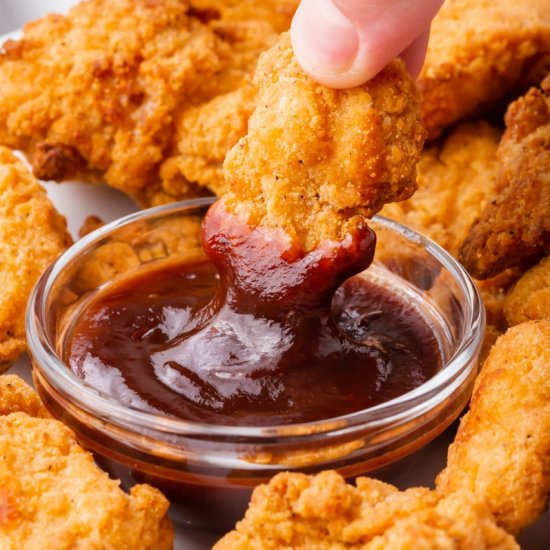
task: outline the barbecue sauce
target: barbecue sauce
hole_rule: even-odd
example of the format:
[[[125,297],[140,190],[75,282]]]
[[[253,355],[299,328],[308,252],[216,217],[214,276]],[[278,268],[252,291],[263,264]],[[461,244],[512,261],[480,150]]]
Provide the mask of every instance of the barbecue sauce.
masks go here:
[[[75,322],[70,334],[67,360],[73,372],[126,405],[187,420],[228,425],[276,425],[321,420],[355,412],[404,394],[431,378],[442,364],[439,348],[430,325],[403,298],[356,275],[371,265],[376,235],[363,223],[341,241],[328,241],[307,254],[281,230],[249,226],[218,203],[211,208],[203,223],[203,247],[210,260],[204,257],[163,265],[142,271],[99,292]]]

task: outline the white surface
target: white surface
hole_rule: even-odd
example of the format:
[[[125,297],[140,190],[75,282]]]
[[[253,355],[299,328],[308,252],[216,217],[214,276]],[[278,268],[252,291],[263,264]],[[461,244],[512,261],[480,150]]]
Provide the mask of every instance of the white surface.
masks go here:
[[[48,183],[46,187],[50,196],[59,210],[67,217],[71,232],[75,237],[84,219],[89,215],[97,215],[107,222],[135,210],[135,205],[126,197],[120,193],[102,186],[93,186],[77,183],[58,184]],[[424,449],[415,463],[388,480],[403,488],[416,485],[431,485],[436,474],[444,465],[447,446],[453,434],[448,431]],[[77,2],[73,0],[0,0],[0,32],[4,33],[18,28],[26,22],[51,11],[63,11]],[[547,513],[534,525],[527,529],[519,539],[524,550],[548,550],[550,546],[550,513]],[[208,534],[195,532],[182,528],[177,528],[175,550],[205,550],[210,547],[217,537]],[[18,373],[30,382],[30,367],[27,357],[22,357],[10,372]]]

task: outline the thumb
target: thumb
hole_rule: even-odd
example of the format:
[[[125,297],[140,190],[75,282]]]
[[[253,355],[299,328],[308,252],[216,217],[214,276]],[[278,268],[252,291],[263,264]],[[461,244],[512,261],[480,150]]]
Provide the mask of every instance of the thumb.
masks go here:
[[[296,12],[291,29],[291,37],[296,58],[305,71],[316,80],[330,87],[345,88],[360,85],[374,76],[394,58],[402,54],[410,70],[417,73],[421,67],[425,54],[430,23],[444,0],[303,0]]]

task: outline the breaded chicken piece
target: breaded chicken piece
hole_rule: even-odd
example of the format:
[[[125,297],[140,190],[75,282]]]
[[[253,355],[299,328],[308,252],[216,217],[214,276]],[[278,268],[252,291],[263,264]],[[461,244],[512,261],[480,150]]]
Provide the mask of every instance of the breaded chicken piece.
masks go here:
[[[49,418],[49,414],[35,392],[19,377],[15,375],[2,375],[0,378],[0,416],[5,416],[15,412],[24,412],[33,417],[40,418]]]
[[[119,550],[167,550],[172,548],[173,540],[172,527],[166,515],[168,502],[159,491],[147,485],[136,485],[128,496],[119,487],[119,482],[111,479],[95,465],[91,454],[83,450],[78,444],[73,433],[60,422],[50,418],[34,392],[20,378],[13,376],[1,376],[0,382],[0,547],[4,550],[18,550],[44,548],[67,550],[78,548],[115,548]]]
[[[0,508],[3,512],[0,518],[0,547],[6,550],[19,550],[25,548],[53,548],[60,550],[79,548],[111,548],[133,550],[159,550],[172,548],[173,540],[172,528],[166,514],[169,503],[158,490],[146,485],[136,485],[128,496],[119,487],[119,482],[111,479],[95,465],[91,454],[82,449],[69,429],[56,420],[34,418],[24,413],[13,413],[0,418]]]
[[[491,107],[495,100],[502,97],[510,90],[522,84],[524,89],[538,81],[543,75],[541,67],[550,68],[550,3],[546,0],[527,0],[516,2],[509,0],[446,0],[432,24],[426,60],[418,81],[423,94],[423,116],[430,138],[437,137],[445,127],[475,112]],[[527,73],[533,73],[533,66],[539,64],[537,80],[527,81]]]
[[[221,0],[192,0],[193,9],[203,10],[212,15],[207,24],[216,35],[221,37],[231,45],[231,62],[213,78],[218,82],[219,94],[207,101],[194,102],[179,109],[175,119],[174,152],[160,167],[161,184],[148,187],[139,199],[143,204],[156,205],[190,196],[201,196],[212,193],[221,195],[227,191],[222,168],[227,151],[247,132],[249,118],[256,104],[257,92],[250,79],[260,53],[275,44],[279,32],[288,29],[293,14],[299,2],[295,0],[232,0],[228,2]]]
[[[422,152],[417,169],[417,179],[418,189],[412,198],[405,201],[387,204],[380,213],[430,237],[456,257],[460,246],[475,219],[480,215],[484,207],[494,196],[498,171],[497,150],[502,132],[482,120],[458,124],[442,142],[430,146]],[[510,271],[488,281],[476,281],[486,307],[489,330],[486,339],[486,350],[490,348],[496,338],[507,326],[502,310],[505,294],[517,277],[517,273]]]
[[[492,277],[507,268],[535,262],[541,257],[550,253],[550,74],[542,83],[542,90],[533,87],[527,94],[510,105],[505,117],[506,129],[497,153],[500,166],[495,198],[488,204],[474,223],[460,249],[459,258],[473,275],[478,278]]]
[[[215,19],[216,15],[211,12],[216,11],[220,14],[222,20],[229,22],[244,22],[254,20],[264,21],[269,23],[276,32],[283,32],[288,30],[294,13],[299,4],[300,0],[192,0],[192,6],[201,10],[205,10],[206,13],[211,13]]]
[[[226,208],[246,220],[252,226],[280,227],[293,239],[298,240],[306,251],[312,250],[324,240],[339,240],[357,221],[373,215],[387,202],[408,198],[415,190],[415,167],[424,138],[424,129],[420,120],[420,100],[418,92],[402,61],[394,60],[379,74],[363,86],[348,90],[332,90],[315,83],[302,71],[294,57],[288,35],[284,35],[276,46],[261,56],[255,78],[259,92],[258,105],[251,117],[247,136],[241,139],[226,157],[224,172],[230,191],[224,199]]]
[[[504,300],[504,312],[509,325],[512,326],[530,320],[545,319],[550,320],[550,256],[546,256],[540,263],[533,267],[522,275],[513,288],[509,291]]]
[[[213,136],[213,147],[208,147],[208,121],[191,129],[200,147],[189,133],[189,118],[194,119],[200,106],[205,105],[204,119],[212,114],[208,106],[216,97],[231,93],[249,82],[259,53],[274,43],[277,36],[274,26],[280,29],[289,18],[290,1],[233,3],[222,10],[218,1],[209,9],[204,1],[197,7],[188,0],[91,0],[75,6],[67,16],[52,15],[26,26],[22,40],[6,42],[0,55],[0,143],[25,151],[31,160],[36,175],[43,179],[65,180],[75,177],[88,180],[104,180],[110,185],[127,192],[145,205],[208,193],[200,186],[215,187],[222,179],[221,167],[226,150],[220,151],[220,142],[228,149],[244,132],[240,116],[236,130],[226,123],[227,137]],[[208,169],[176,174],[173,166],[180,155],[186,159],[198,155],[197,165],[204,164]],[[253,14],[256,6],[265,19],[240,20]],[[247,98],[240,110],[250,113],[252,107]],[[161,170],[161,162],[171,158],[171,167]],[[217,171],[210,168],[217,163]]]
[[[49,264],[59,256],[71,242],[64,218],[58,214],[48,199],[44,190],[21,162],[7,149],[0,147],[0,287],[2,291],[0,298],[0,372],[4,371],[24,350],[26,346],[24,319],[27,300],[36,281]]]
[[[418,189],[412,198],[405,201],[389,204],[384,207],[380,214],[398,221],[430,237],[452,254],[456,255],[459,247],[473,222],[493,195],[496,183],[497,167],[496,153],[501,135],[500,131],[484,121],[461,123],[450,133],[442,143],[435,144],[425,149],[421,154],[417,169],[417,179]]]
[[[550,320],[523,323],[511,328],[495,344],[476,382],[469,412],[463,417],[455,441],[449,448],[447,468],[437,477],[437,490],[446,495],[463,490],[472,492],[485,498],[499,525],[511,533],[515,533],[533,521],[546,508],[550,485]]]
[[[520,548],[512,538],[496,525],[490,511],[483,501],[466,492],[461,492],[442,498],[425,488],[414,488],[401,492],[391,485],[365,477],[356,479],[356,486],[350,485],[336,472],[327,471],[314,476],[286,473],[276,475],[269,484],[258,487],[254,492],[244,519],[237,524],[236,529],[225,536],[214,546],[215,550],[333,549],[392,550],[413,548],[419,550],[453,549],[457,550],[508,549]]]
[[[227,190],[227,185],[223,176],[223,162],[228,151],[247,131],[249,118],[256,104],[257,91],[251,83],[246,83],[236,90],[216,97],[207,103],[187,109],[179,118],[175,137],[179,154],[169,158],[160,167],[161,186],[147,186],[139,200],[145,204],[156,205],[172,201],[180,197],[191,196],[199,197],[212,193],[222,196]]]

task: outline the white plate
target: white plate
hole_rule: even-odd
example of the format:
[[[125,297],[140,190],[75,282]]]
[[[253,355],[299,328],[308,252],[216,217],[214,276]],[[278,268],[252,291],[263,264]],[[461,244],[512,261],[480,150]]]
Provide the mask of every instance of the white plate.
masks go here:
[[[88,215],[98,215],[105,223],[136,210],[135,204],[123,194],[104,186],[94,186],[81,183],[44,183],[49,195],[60,212],[66,216],[71,233],[75,239],[82,223]],[[444,466],[447,447],[453,435],[448,431],[431,443],[420,452],[418,459],[386,480],[402,488],[420,485],[431,486],[436,475]],[[47,1],[27,0],[0,0],[0,32],[6,32],[18,28],[27,21],[53,11],[62,11],[75,4],[75,0],[51,0]],[[523,550],[547,550],[550,546],[550,512],[546,512],[534,525],[525,530],[519,540]],[[211,547],[217,536],[177,526],[175,550],[205,550]],[[9,372],[18,374],[30,382],[30,365],[27,357],[22,357]],[[6,37],[0,36],[0,45]]]

